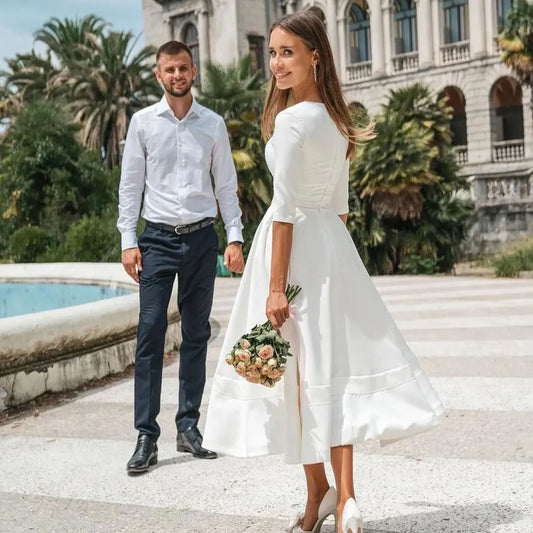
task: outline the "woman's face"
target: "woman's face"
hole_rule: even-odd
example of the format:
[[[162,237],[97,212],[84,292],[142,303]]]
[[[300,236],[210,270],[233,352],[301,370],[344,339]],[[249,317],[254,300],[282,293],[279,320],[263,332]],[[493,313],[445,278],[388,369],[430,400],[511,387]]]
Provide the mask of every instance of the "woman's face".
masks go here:
[[[276,80],[276,84],[277,88],[283,90],[290,89],[294,89],[310,83],[314,83],[313,76],[313,65],[316,61],[316,53],[308,49],[300,37],[277,26],[271,33],[269,46],[270,64],[270,69]]]

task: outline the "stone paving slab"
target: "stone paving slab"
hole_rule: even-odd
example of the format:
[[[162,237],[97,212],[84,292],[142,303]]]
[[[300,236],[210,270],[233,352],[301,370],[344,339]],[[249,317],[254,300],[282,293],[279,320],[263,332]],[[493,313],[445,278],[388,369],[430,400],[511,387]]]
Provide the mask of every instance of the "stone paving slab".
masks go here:
[[[381,448],[375,441],[357,445],[354,460],[356,490],[367,524],[366,533],[529,533],[533,531],[533,421],[531,392],[533,388],[533,281],[440,277],[376,277],[376,286],[390,304],[390,308],[448,408],[439,428]],[[280,455],[245,460],[228,457],[206,462],[176,452],[174,421],[178,363],[165,367],[163,402],[159,421],[162,428],[159,465],[144,476],[127,477],[124,466],[133,449],[136,434],[132,427],[132,379],[102,388],[81,392],[64,405],[0,425],[0,518],[0,531],[79,532],[124,532],[229,533],[282,533],[289,517],[303,508],[305,498],[302,468],[285,465]],[[213,334],[208,353],[208,376],[214,372],[238,279],[217,279],[213,316]],[[211,384],[209,379],[202,409],[204,414]],[[334,533],[333,523],[327,523],[321,533]]]

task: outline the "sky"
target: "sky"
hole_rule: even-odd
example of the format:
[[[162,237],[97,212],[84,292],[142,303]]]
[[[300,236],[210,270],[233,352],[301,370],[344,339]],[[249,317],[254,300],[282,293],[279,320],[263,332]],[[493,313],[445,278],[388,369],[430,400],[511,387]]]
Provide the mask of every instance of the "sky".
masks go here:
[[[16,53],[25,53],[30,52],[33,46],[33,34],[54,16],[60,19],[77,17],[82,18],[89,14],[94,14],[112,24],[112,29],[118,31],[131,31],[136,36],[142,33],[142,0],[0,0],[0,70],[4,70],[6,66],[5,59],[14,57]],[[141,48],[144,44],[142,34],[138,43]],[[40,51],[38,46],[35,51]]]

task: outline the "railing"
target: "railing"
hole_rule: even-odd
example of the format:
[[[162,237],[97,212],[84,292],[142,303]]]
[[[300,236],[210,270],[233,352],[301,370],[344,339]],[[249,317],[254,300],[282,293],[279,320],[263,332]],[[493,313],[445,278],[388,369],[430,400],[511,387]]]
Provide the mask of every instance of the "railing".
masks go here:
[[[372,74],[372,63],[373,62],[369,61],[353,64],[352,64],[347,67],[347,78],[349,82],[357,81],[370,78]]]
[[[469,41],[462,41],[462,42],[447,44],[441,46],[441,63],[444,64],[455,63],[465,61],[470,58],[470,48]]]
[[[497,162],[514,161],[524,159],[524,139],[518,139],[509,141],[495,142],[492,145],[492,161]]]
[[[412,71],[417,69],[419,65],[418,52],[409,52],[411,53],[401,54],[396,56],[392,58],[393,66],[393,72],[396,73],[408,71]]]
[[[521,176],[517,177],[508,176],[504,177],[497,177],[485,180],[484,194],[480,199],[482,202],[490,204],[527,200],[533,198],[533,176]]]
[[[454,146],[453,149],[454,154],[456,163],[461,166],[467,163],[468,163],[468,150],[467,146]]]

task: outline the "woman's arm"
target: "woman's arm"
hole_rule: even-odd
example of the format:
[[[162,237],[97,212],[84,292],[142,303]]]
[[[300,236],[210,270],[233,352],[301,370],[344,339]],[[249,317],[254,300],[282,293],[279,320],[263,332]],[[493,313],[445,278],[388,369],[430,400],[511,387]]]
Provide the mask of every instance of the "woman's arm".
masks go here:
[[[266,308],[266,312],[267,316],[277,332],[289,317],[289,309],[285,291],[287,283],[289,264],[292,246],[293,227],[293,223],[278,222],[274,221],[272,231],[272,251],[271,270],[269,295],[267,299]]]

